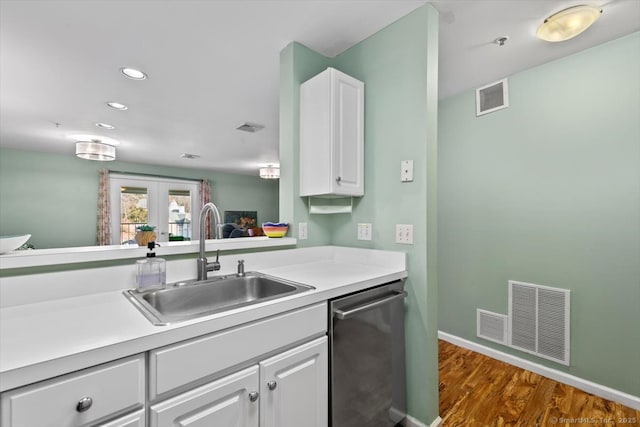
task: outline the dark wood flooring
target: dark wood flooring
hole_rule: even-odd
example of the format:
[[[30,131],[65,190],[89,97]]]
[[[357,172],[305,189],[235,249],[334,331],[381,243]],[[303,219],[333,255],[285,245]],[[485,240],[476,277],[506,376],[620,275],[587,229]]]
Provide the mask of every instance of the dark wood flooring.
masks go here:
[[[466,427],[503,426],[542,427],[569,426],[640,427],[640,411],[630,408],[536,374],[457,346],[439,339],[439,411],[444,427],[462,426]]]

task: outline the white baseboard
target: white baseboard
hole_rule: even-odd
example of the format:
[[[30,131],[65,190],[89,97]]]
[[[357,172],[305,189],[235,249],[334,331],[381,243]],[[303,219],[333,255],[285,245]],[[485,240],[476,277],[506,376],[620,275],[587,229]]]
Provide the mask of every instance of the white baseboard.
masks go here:
[[[640,411],[640,397],[607,387],[543,365],[500,351],[438,330],[438,338],[451,343],[487,356],[535,373],[569,385],[600,397],[617,402]]]
[[[407,416],[406,421],[406,427],[440,427],[442,424],[442,419],[438,416],[429,426],[410,416]]]

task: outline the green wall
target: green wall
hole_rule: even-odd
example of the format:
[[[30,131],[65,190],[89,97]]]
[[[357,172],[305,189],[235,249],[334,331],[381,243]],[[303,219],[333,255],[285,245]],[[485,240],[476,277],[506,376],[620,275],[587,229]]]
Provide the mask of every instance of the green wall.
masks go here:
[[[279,148],[281,175],[280,180],[280,215],[282,221],[290,223],[289,235],[297,237],[298,233],[297,224],[305,221],[308,225],[308,240],[298,240],[298,247],[326,245],[331,243],[331,237],[330,218],[322,215],[308,215],[308,209],[305,200],[297,196],[299,192],[299,85],[328,67],[330,60],[298,43],[293,42],[280,52],[280,131]]]
[[[309,240],[298,241],[299,246],[325,244],[402,251],[406,252],[408,265],[406,331],[408,408],[410,415],[429,425],[438,415],[437,345],[436,210],[438,19],[436,10],[428,5],[420,8],[334,58],[326,58],[296,43],[288,46],[281,54],[281,165],[292,164],[291,175],[281,179],[281,189],[285,186],[294,197],[288,202],[281,201],[281,214],[295,224],[309,222]],[[301,83],[328,67],[332,66],[365,82],[365,196],[354,200],[353,214],[308,215],[307,198],[298,197],[298,88]],[[394,235],[396,223],[414,224],[414,246],[395,244]],[[413,183],[400,183],[400,160],[414,159],[415,174]],[[356,240],[356,227],[359,222],[373,223],[373,239],[369,242]]]
[[[439,102],[439,269],[439,327],[443,331],[640,397],[640,242],[640,45],[640,32],[509,77],[510,108],[476,118],[474,91],[468,91]],[[564,366],[476,338],[476,307],[507,314],[507,281],[511,279],[571,290],[571,367]]]
[[[98,179],[98,169],[103,168],[124,172],[164,175],[189,179],[209,178],[212,184],[213,201],[222,210],[257,210],[259,222],[279,220],[278,209],[278,182],[251,176],[182,168],[163,167],[114,161],[107,163],[83,160],[71,155],[64,155],[0,148],[0,235],[32,234],[30,241],[36,248],[87,246],[95,246]]]

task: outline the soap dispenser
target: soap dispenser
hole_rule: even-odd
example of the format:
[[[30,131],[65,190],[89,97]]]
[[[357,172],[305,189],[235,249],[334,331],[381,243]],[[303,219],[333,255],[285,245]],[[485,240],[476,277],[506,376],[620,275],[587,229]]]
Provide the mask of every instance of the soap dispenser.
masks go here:
[[[142,259],[136,261],[137,270],[136,279],[137,288],[141,291],[146,289],[162,287],[166,284],[166,261],[162,258],[157,258],[154,250],[156,243],[152,241],[147,244],[149,251],[146,255],[146,258]]]

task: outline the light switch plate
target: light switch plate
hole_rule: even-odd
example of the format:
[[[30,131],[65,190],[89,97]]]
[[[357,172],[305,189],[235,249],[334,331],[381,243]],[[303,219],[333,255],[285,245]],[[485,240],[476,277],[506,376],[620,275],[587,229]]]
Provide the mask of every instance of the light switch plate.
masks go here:
[[[357,236],[358,240],[372,240],[372,224],[368,223],[358,223],[357,228]]]
[[[395,238],[395,242],[401,244],[406,244],[413,245],[413,225],[409,224],[396,224]]]
[[[303,240],[308,239],[308,224],[305,222],[301,222],[300,224],[299,222],[298,239]]]
[[[401,162],[401,181],[404,182],[409,182],[413,181],[413,160],[404,160],[402,161]]]

